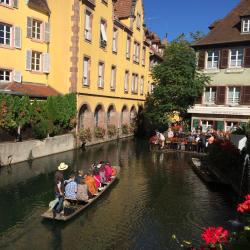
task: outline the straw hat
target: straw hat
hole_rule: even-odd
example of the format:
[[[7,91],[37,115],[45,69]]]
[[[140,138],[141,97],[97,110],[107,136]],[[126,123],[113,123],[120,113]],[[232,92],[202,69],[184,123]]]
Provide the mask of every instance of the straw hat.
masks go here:
[[[63,162],[59,164],[61,165],[58,166],[58,170],[62,171],[67,169],[68,167],[68,165]]]

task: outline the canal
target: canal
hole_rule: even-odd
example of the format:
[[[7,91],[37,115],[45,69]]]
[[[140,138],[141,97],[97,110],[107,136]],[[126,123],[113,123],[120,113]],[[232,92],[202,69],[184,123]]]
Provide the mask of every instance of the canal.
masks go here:
[[[0,168],[0,249],[37,249],[91,249],[95,250],[102,249],[181,249],[171,239],[171,235],[175,234],[181,239],[191,240],[197,244],[199,241],[202,228],[209,226],[228,226],[228,220],[235,218],[235,197],[227,191],[208,187],[196,176],[189,165],[190,156],[182,153],[172,153],[166,154],[162,153],[148,152],[146,141],[140,140],[128,139],[118,142],[112,142],[88,148],[85,152],[80,151],[71,151],[8,167]],[[51,221],[43,221],[40,216],[47,208],[49,201],[53,199],[53,179],[56,168],[62,160],[70,166],[65,175],[75,170],[82,169],[87,170],[91,163],[100,161],[104,159],[109,160],[112,164],[121,166],[121,173],[119,179],[110,190],[85,211],[74,219],[66,223],[62,223]]]

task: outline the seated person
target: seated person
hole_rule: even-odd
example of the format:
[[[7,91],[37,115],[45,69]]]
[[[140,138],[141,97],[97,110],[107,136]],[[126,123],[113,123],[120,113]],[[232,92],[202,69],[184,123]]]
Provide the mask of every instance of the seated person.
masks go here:
[[[103,187],[106,183],[105,170],[105,165],[103,164],[99,164],[99,173],[102,185]]]
[[[72,174],[70,175],[70,179],[66,181],[65,192],[65,198],[71,200],[76,200],[77,187],[77,183],[75,181],[75,176],[76,175]]]
[[[89,197],[88,196],[88,186],[86,184],[84,179],[81,179],[80,183],[77,186],[77,194],[76,196],[77,200],[87,202]]]
[[[83,178],[83,172],[84,171],[80,170],[79,169],[78,174],[75,179],[75,181],[77,184],[81,184],[80,183]]]
[[[87,184],[89,193],[93,196],[93,195],[97,195],[98,193],[98,192],[95,181],[94,177],[93,177],[91,172],[88,172],[86,176],[85,177],[85,183]]]
[[[112,169],[110,164],[111,163],[107,162],[104,168],[105,170],[105,174],[106,182],[110,182],[111,180],[112,173]]]
[[[102,185],[101,184],[101,179],[99,174],[99,170],[96,169],[94,172],[93,178],[94,177],[97,189],[100,189]]]
[[[112,167],[112,177],[115,177],[117,175],[117,171],[116,168]]]

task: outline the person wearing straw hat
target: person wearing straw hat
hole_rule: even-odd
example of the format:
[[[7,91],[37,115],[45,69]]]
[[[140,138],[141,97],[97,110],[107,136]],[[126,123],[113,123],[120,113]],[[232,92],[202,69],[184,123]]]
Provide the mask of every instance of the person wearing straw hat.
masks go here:
[[[67,168],[68,170],[68,165],[63,162],[58,166],[58,169],[55,174],[55,197],[59,199],[58,203],[53,209],[53,217],[57,216],[56,215],[56,213],[60,213],[62,211],[64,198],[64,179],[63,170],[64,172]]]

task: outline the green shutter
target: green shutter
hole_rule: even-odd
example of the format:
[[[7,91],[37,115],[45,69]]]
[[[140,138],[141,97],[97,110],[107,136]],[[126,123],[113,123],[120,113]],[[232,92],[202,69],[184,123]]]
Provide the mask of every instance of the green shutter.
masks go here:
[[[241,122],[240,121],[239,126],[243,128],[244,127],[246,127],[247,123],[245,122]]]
[[[199,126],[199,120],[197,119],[193,119],[193,127],[196,128]]]
[[[217,130],[224,130],[224,121],[216,121],[216,126]]]

